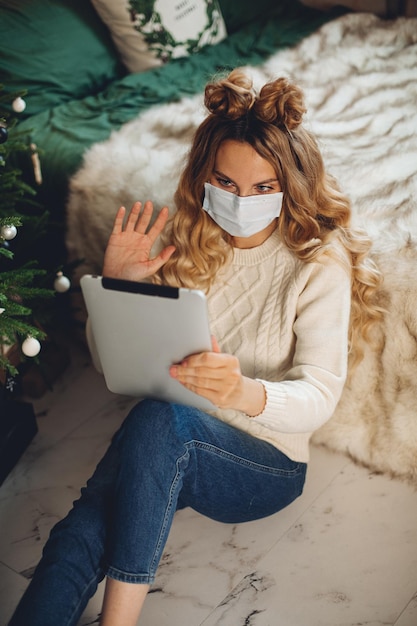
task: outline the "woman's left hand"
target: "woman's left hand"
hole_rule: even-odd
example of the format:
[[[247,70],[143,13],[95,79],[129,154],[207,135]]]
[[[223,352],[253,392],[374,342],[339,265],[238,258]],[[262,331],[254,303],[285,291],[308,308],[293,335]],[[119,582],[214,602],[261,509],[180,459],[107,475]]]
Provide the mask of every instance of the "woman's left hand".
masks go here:
[[[265,404],[265,391],[263,385],[258,381],[242,376],[239,360],[233,355],[221,353],[216,338],[212,337],[212,352],[205,352],[189,356],[180,363],[172,366],[169,373],[188,389],[206,398],[220,408],[231,408],[240,410],[250,416],[255,416],[262,412]]]

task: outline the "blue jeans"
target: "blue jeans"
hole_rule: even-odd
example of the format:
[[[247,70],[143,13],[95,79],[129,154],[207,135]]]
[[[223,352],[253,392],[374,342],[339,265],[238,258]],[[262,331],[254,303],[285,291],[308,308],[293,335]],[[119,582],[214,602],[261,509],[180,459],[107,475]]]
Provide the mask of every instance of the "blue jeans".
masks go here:
[[[307,465],[293,461],[269,443],[257,439],[197,409],[149,400],[145,400],[134,407],[113,439],[111,445],[68,515],[54,527],[44,549],[43,556],[27,589],[11,621],[9,626],[75,626],[102,578],[107,575],[118,580],[134,583],[152,583],[169,533],[175,511],[189,506],[206,516],[224,523],[237,523],[258,519],[273,514],[289,504],[302,493]]]

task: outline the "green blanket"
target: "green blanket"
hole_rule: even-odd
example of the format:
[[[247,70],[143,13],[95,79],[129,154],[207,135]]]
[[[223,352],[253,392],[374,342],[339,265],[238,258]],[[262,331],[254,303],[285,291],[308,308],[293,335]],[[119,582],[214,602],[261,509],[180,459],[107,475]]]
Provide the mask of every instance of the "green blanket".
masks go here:
[[[31,140],[37,145],[40,152],[43,180],[39,193],[39,199],[59,222],[63,216],[69,177],[81,166],[84,152],[93,144],[107,139],[113,131],[151,106],[177,100],[181,97],[199,92],[214,74],[238,66],[259,64],[278,49],[293,45],[335,15],[312,10],[294,1],[287,0],[280,3],[273,2],[273,8],[252,19],[217,45],[207,47],[195,55],[175,60],[164,66],[137,74],[124,75],[115,58],[105,58],[107,65],[98,71],[97,66],[107,53],[106,31],[96,32],[96,41],[83,51],[84,63],[78,66],[76,78],[88,82],[94,66],[95,80],[93,95],[85,95],[84,83],[78,79],[76,94],[70,83],[71,58],[65,46],[68,42],[63,40],[59,58],[62,80],[59,85],[60,70],[47,77],[43,88],[34,83],[41,60],[31,53],[30,41],[21,46],[25,54],[24,65],[29,85],[28,100],[33,89],[32,108],[40,112],[26,117],[19,125],[20,129],[30,131]],[[79,1],[62,1],[52,4],[66,10],[65,30],[69,29],[74,16],[72,5],[86,13],[87,22],[92,20],[91,8]],[[13,36],[4,21],[6,6],[10,16],[11,0],[0,0],[0,34],[9,36],[9,44],[2,38],[4,49],[10,52]],[[72,46],[86,46],[86,37],[81,37]],[[28,178],[32,175],[29,162],[22,166]],[[25,87],[21,78],[13,87]],[[51,59],[57,54],[55,41],[55,48],[50,51]],[[33,30],[33,36],[39,40],[39,31]],[[28,12],[34,4],[26,0]],[[0,73],[0,82],[8,83],[3,78]],[[229,17],[228,32],[232,18],[232,13]],[[58,36],[53,31],[50,38]],[[111,70],[116,78],[111,80]],[[51,107],[54,101],[61,102]]]

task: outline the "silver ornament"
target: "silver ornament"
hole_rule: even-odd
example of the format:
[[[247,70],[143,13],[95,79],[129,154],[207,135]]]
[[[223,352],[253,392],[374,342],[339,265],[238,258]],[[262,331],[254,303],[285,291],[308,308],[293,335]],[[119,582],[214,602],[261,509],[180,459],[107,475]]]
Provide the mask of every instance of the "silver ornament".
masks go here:
[[[22,97],[17,97],[12,103],[12,107],[15,112],[20,113],[24,111],[26,107],[26,104],[25,99],[24,101]]]
[[[15,226],[13,225],[6,225],[1,227],[1,237],[6,240],[11,240],[15,238],[17,234],[17,230]]]
[[[69,279],[65,276],[64,276],[62,272],[58,272],[57,275],[56,279],[54,281],[54,288],[57,292],[62,293],[63,293],[69,290],[71,284]]]
[[[25,356],[32,357],[37,356],[41,349],[41,344],[36,338],[29,336],[24,341],[22,344],[22,351]]]

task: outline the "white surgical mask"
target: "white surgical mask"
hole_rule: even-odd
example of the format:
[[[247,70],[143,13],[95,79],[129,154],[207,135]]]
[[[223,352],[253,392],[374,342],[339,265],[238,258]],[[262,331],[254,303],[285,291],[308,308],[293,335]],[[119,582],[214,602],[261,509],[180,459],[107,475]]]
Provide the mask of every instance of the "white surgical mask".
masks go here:
[[[231,235],[237,237],[249,237],[261,231],[271,224],[273,220],[279,216],[282,208],[283,192],[261,195],[257,195],[242,197],[214,186],[209,183],[205,183],[205,195],[203,203],[203,208],[220,227]]]

